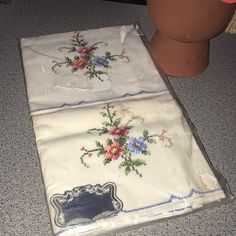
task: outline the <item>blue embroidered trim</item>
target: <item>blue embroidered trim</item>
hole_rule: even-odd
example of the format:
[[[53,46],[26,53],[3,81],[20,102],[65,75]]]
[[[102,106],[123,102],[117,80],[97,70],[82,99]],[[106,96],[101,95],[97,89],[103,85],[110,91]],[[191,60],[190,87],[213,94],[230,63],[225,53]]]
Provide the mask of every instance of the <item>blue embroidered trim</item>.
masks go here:
[[[205,194],[221,190],[223,189],[218,189],[212,190],[205,192],[201,192],[197,190],[193,189],[191,189],[190,193],[187,195],[183,197],[174,195],[170,195],[169,199],[166,201],[159,203],[151,205],[146,206],[141,208],[138,208],[130,210],[122,210],[121,212],[127,213],[132,212],[138,211],[146,209],[151,208],[162,205],[172,202],[174,200],[182,200],[192,197],[192,196],[194,193],[202,195]]]
[[[203,195],[205,195],[209,193],[220,191],[223,189],[219,188],[218,189],[206,191],[207,192],[202,192],[194,189],[190,189],[192,190],[187,195],[183,197],[175,195],[170,195],[170,196],[167,201],[147,206],[142,208],[138,208],[130,210],[123,210],[119,212],[128,213],[138,211],[154,207],[170,203],[171,202],[174,200],[183,200],[189,198],[190,198],[194,195],[192,194],[199,194],[199,197],[203,197]],[[169,213],[172,213],[182,211],[188,209],[192,209],[194,208],[190,205],[186,206],[188,207],[181,208],[177,208],[169,211]],[[65,229],[55,234],[57,236],[61,234],[70,230],[76,229],[81,226],[70,226]],[[119,213],[110,217],[108,218],[112,218],[118,215]],[[162,213],[158,213],[154,216],[162,215]],[[87,224],[93,224],[96,222],[91,222]]]
[[[182,208],[180,208],[168,211],[171,213],[176,212],[183,211],[187,209],[193,209],[193,208],[190,204],[189,206]]]
[[[50,108],[37,109],[31,112],[45,111],[44,110],[52,109],[61,108],[62,108],[66,106],[76,106],[86,104],[90,104],[98,102],[107,101],[115,99],[118,99],[126,97],[130,97],[142,94],[152,94],[165,92],[169,92],[169,90],[168,90],[164,89],[166,90],[149,91],[142,90],[138,92],[133,94],[131,93],[126,93],[118,97],[103,99],[94,101],[90,101],[82,100],[80,102],[73,104],[71,104],[65,103],[59,106],[49,107]]]

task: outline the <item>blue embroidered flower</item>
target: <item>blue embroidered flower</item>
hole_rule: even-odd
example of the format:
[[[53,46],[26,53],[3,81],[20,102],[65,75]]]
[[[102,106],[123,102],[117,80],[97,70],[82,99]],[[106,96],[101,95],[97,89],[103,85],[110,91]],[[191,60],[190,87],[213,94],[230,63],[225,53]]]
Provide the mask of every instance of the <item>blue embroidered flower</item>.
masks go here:
[[[109,59],[105,56],[95,56],[93,60],[92,59],[92,64],[99,67],[108,66],[109,64]]]
[[[139,154],[143,152],[147,149],[147,146],[143,137],[135,138],[136,137],[132,137],[129,139],[128,148],[129,150],[137,154]]]

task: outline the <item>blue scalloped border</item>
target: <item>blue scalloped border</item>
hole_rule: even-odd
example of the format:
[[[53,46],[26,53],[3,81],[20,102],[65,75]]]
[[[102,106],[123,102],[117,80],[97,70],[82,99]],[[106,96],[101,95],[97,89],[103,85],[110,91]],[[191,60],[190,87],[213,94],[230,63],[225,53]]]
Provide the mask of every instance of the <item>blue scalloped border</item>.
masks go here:
[[[48,110],[54,109],[61,108],[68,106],[68,107],[73,106],[77,106],[85,104],[90,104],[102,102],[104,101],[105,102],[116,99],[119,99],[127,97],[132,97],[137,95],[146,94],[156,94],[164,92],[169,92],[169,90],[165,89],[164,90],[150,91],[142,90],[136,93],[126,93],[120,96],[112,98],[103,99],[92,101],[94,100],[81,100],[80,102],[72,104],[68,103],[65,103],[58,106],[50,107],[48,108],[38,109],[31,111],[32,113],[37,112]]]
[[[191,191],[187,195],[183,197],[175,195],[170,195],[167,201],[162,202],[155,204],[149,205],[141,208],[137,208],[129,210],[122,210],[119,212],[125,213],[125,214],[137,211],[145,210],[146,209],[153,208],[158,206],[167,204],[173,202],[173,200],[182,200],[190,198],[195,194],[197,194],[200,196],[202,196],[210,193],[220,191],[224,191],[220,188],[216,189],[203,192],[200,191],[195,189],[191,189]],[[187,210],[185,209],[192,209],[194,208],[190,205],[189,205],[183,208],[178,208],[170,210],[168,211],[171,213]],[[76,229],[77,228],[81,226],[76,225],[78,226],[70,226],[63,230],[55,234],[57,236],[70,230]],[[116,216],[118,214],[116,214],[107,218],[112,218]],[[161,213],[157,213],[156,216],[161,215],[163,214]],[[91,222],[87,224],[93,224],[96,222]]]

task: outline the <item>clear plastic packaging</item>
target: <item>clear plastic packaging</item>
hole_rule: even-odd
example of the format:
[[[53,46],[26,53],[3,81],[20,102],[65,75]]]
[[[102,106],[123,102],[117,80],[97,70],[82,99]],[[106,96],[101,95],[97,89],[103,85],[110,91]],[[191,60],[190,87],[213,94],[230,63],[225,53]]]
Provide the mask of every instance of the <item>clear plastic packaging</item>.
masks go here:
[[[233,198],[226,181],[212,166],[193,125],[170,85],[167,78],[159,68],[157,70],[145,45],[145,36],[139,26],[135,25],[113,27],[30,38],[21,40],[22,53],[28,97],[34,128],[53,231],[55,235],[98,235],[119,230],[128,227],[189,213]]]

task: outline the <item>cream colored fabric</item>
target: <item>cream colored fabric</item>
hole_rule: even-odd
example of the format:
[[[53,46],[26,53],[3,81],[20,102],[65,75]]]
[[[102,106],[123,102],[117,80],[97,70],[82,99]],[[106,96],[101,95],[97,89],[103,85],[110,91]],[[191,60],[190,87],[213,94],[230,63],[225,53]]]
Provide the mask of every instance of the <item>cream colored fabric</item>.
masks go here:
[[[235,11],[233,16],[231,20],[226,29],[226,32],[230,33],[234,33],[235,35],[236,31],[236,11]]]
[[[84,73],[85,70],[79,70],[72,74],[69,67],[63,66],[57,68],[58,74],[52,72],[53,61],[62,62],[66,56],[72,58],[76,53],[68,53],[66,49],[58,50],[61,47],[70,47],[72,38],[76,32],[65,33],[22,39],[21,41],[22,55],[24,63],[25,76],[27,79],[27,88],[29,103],[31,111],[40,110],[49,108],[62,106],[68,104],[72,105],[83,103],[93,102],[99,100],[104,100],[122,96],[128,94],[134,94],[143,91],[155,92],[156,91],[161,91],[166,88],[149,55],[141,41],[136,30],[131,26],[124,26],[120,27],[114,27],[83,31],[82,35],[89,45],[100,42],[94,54],[99,55],[103,55],[108,51],[113,55],[119,55],[124,51],[129,58],[130,62],[128,63],[123,59],[118,59],[118,61],[110,64],[111,68],[107,69],[108,76],[104,76],[103,82],[97,79],[90,80],[85,78]]]
[[[225,195],[205,158],[196,142],[179,106],[173,98],[155,68],[137,33],[131,26],[100,29],[82,32],[92,41],[102,40],[110,42],[110,51],[118,49],[120,40],[120,33],[128,29],[125,47],[127,55],[130,59],[123,70],[124,63],[121,61],[115,74],[112,90],[103,102],[105,94],[98,96],[95,84],[93,84],[95,90],[87,89],[88,94],[69,88],[70,93],[66,93],[66,88],[60,89],[54,83],[57,79],[47,66],[49,62],[41,55],[52,50],[50,46],[64,44],[70,33],[40,37],[36,39],[23,40],[22,49],[29,100],[43,177],[53,230],[56,235],[96,235],[127,226],[169,217],[192,211],[208,204],[225,198]],[[68,203],[75,200],[78,195],[73,188],[90,185],[94,186],[98,185],[103,186],[110,183],[117,189],[115,194],[120,201],[112,203],[117,212],[105,217],[100,216],[84,223],[75,218],[67,221],[64,213],[59,214],[52,199],[62,195],[68,196]],[[132,162],[139,159],[145,161],[126,172],[122,162],[128,159]],[[37,45],[49,45],[42,54],[41,48],[37,48],[37,55],[28,47],[36,49]],[[146,93],[120,97],[128,93],[136,93],[145,90],[152,93]],[[40,74],[40,63],[45,60],[43,67],[48,73]],[[135,74],[138,70],[141,76],[142,87]],[[77,105],[86,98],[90,103]],[[118,86],[122,88],[119,93],[114,93]],[[104,161],[110,158],[110,162],[104,165]],[[50,89],[49,93],[45,93],[44,89]],[[115,148],[110,148],[116,142]],[[139,63],[146,65],[139,67]],[[60,80],[67,80],[66,76]],[[71,103],[65,107],[61,105]]]

